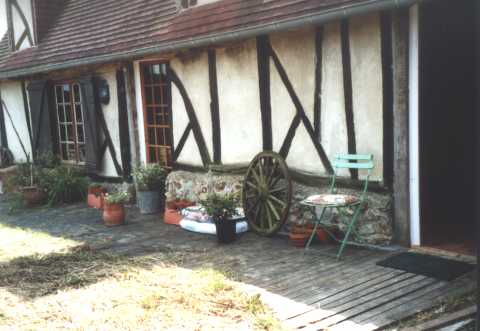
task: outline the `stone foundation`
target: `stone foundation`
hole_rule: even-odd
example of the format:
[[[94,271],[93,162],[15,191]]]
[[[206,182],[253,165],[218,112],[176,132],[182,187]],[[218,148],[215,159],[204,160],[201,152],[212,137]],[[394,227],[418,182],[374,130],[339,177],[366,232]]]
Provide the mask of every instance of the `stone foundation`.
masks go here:
[[[182,171],[176,171],[169,174],[166,185],[167,187],[166,193],[167,201],[178,199],[185,199],[196,202],[206,198],[209,192],[215,192],[220,194],[233,193],[240,193],[242,189],[243,176],[239,175],[235,175],[195,173]],[[393,235],[392,224],[392,198],[390,194],[386,193],[377,193],[369,192],[367,197],[368,203],[368,207],[361,214],[356,227],[358,233],[370,244],[390,244]],[[328,192],[328,187],[310,187],[293,182],[293,195],[292,204],[289,217],[284,228],[280,233],[287,233],[291,225],[295,223],[303,223],[311,221],[314,217],[313,211],[299,204],[300,201],[311,195]],[[336,224],[341,231],[346,230],[346,225],[336,217],[334,216],[332,222]],[[361,191],[350,189],[340,189],[338,193],[358,195]]]

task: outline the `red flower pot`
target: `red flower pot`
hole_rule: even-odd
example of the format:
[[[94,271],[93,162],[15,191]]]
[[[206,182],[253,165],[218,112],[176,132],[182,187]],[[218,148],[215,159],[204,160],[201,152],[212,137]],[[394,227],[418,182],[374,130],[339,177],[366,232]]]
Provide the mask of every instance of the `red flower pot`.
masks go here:
[[[40,205],[44,203],[46,199],[46,193],[42,190],[36,186],[31,186],[33,187],[25,187],[21,188],[22,195],[24,202],[27,207],[32,207]]]
[[[125,212],[124,205],[122,204],[112,204],[104,203],[103,210],[103,216],[104,224],[109,227],[123,225],[125,222]]]
[[[167,208],[165,211],[164,216],[164,221],[166,224],[179,225],[179,224],[182,219],[182,215],[175,209],[171,209]]]
[[[98,209],[102,209],[103,207],[103,200],[104,196],[107,192],[106,188],[100,187],[90,187],[88,190],[87,201],[87,205],[92,208]]]

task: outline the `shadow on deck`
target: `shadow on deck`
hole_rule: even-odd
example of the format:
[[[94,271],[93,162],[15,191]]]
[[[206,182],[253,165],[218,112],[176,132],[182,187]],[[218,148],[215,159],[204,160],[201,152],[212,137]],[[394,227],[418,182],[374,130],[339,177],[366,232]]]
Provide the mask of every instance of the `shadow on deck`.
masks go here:
[[[107,251],[131,255],[147,255],[158,251],[171,250],[185,253],[181,267],[190,268],[211,267],[231,272],[244,286],[247,291],[261,294],[264,301],[272,308],[288,328],[306,330],[379,330],[394,322],[431,307],[437,302],[460,292],[472,291],[475,287],[474,273],[468,274],[451,282],[440,281],[426,277],[377,266],[377,262],[394,253],[390,252],[353,248],[347,248],[341,261],[337,261],[332,257],[339,247],[331,245],[316,245],[307,253],[290,245],[285,237],[264,238],[251,233],[244,234],[233,244],[220,246],[212,236],[189,233],[175,226],[164,224],[158,216],[141,216],[134,207],[128,209],[128,225],[115,228],[104,228],[101,219],[101,213],[81,205],[68,206],[52,209],[40,209],[7,215],[8,208],[4,198],[0,198],[0,225],[13,226],[46,233],[52,236],[65,237]]]

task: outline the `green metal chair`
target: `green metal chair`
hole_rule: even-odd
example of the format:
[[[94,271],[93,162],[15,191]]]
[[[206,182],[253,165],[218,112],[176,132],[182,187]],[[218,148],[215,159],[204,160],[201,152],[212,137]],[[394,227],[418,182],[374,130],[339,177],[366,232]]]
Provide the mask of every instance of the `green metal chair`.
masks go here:
[[[308,250],[313,239],[316,234],[317,228],[320,227],[324,230],[337,242],[341,244],[340,248],[336,256],[338,261],[346,245],[369,246],[358,242],[353,242],[347,241],[352,234],[355,234],[357,238],[361,238],[355,229],[355,225],[362,210],[367,204],[366,198],[371,171],[374,167],[373,160],[373,155],[348,154],[350,155],[337,155],[333,163],[334,171],[329,191],[329,194],[322,194],[309,197],[301,202],[301,204],[312,207],[320,207],[322,210],[319,217],[315,216],[314,223],[314,228],[310,237],[305,247]],[[367,174],[364,180],[363,189],[362,193],[358,196],[337,194],[337,190],[336,183],[339,169],[350,169],[365,170]],[[334,209],[338,210],[338,216],[347,219],[348,227],[344,237],[341,239],[331,232],[324,220],[325,212],[329,209]],[[353,216],[347,212],[349,208],[353,209]],[[315,211],[314,215],[317,215]]]

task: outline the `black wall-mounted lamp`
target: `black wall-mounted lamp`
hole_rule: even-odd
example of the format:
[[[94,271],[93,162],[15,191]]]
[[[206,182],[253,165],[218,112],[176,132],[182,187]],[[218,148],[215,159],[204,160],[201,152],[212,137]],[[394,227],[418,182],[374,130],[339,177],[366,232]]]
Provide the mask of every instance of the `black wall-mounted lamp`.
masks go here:
[[[98,95],[100,103],[104,105],[108,105],[110,101],[110,94],[108,82],[105,80],[100,80],[98,83]]]

